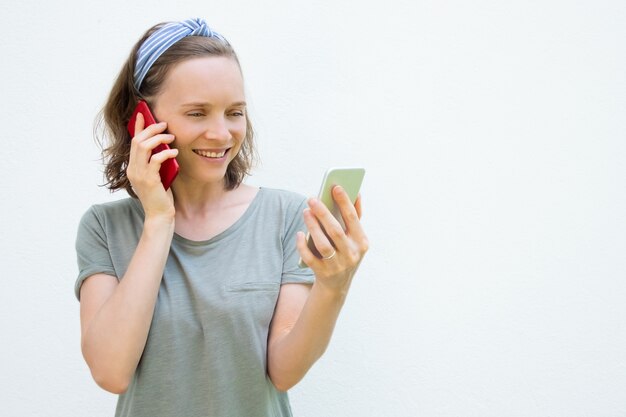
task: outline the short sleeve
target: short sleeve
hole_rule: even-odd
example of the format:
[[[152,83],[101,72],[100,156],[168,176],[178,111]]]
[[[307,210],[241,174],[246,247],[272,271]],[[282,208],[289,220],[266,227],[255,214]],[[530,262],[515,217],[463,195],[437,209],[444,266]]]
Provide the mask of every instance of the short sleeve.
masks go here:
[[[312,284],[314,281],[314,272],[309,268],[303,268],[299,267],[300,256],[296,246],[296,236],[298,231],[307,232],[302,213],[306,206],[306,198],[301,198],[293,202],[290,206],[285,221],[285,233],[283,239],[283,271],[281,283],[297,283]]]
[[[104,273],[109,275],[116,276],[116,274],[110,254],[106,234],[101,219],[98,215],[96,207],[92,206],[83,216],[80,221],[75,244],[77,256],[77,260],[79,273],[74,288],[77,299],[80,300],[80,289],[85,279],[97,273]]]

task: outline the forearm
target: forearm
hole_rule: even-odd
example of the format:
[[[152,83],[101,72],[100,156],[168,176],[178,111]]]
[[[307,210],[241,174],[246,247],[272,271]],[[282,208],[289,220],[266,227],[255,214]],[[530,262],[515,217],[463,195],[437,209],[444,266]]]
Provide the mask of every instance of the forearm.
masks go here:
[[[175,222],[164,219],[147,219],[140,240],[126,272],[113,293],[94,316],[84,334],[82,341],[83,354],[97,382],[106,389],[123,392],[131,379],[144,348],[151,322],[163,272],[169,251]]]
[[[320,285],[314,284],[294,326],[279,336],[271,339],[272,343],[268,348],[268,373],[273,383],[279,390],[286,391],[300,381],[311,367],[321,356],[325,351],[330,341],[338,317],[345,300],[346,292],[339,292],[331,290]]]

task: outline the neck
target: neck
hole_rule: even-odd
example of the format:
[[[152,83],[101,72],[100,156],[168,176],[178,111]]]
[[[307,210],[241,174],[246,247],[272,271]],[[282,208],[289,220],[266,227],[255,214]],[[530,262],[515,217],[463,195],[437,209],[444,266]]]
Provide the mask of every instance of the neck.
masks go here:
[[[172,190],[176,212],[182,214],[186,217],[198,213],[204,213],[213,210],[222,206],[227,199],[227,197],[233,190],[225,190],[223,179],[214,183],[182,182],[174,182],[172,185]]]

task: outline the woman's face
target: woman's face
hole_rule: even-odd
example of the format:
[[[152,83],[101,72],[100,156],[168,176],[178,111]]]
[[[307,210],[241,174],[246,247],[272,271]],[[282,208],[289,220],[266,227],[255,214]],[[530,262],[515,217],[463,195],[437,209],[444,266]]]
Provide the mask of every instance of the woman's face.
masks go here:
[[[201,57],[184,61],[174,66],[166,77],[161,93],[157,97],[153,107],[156,120],[167,122],[167,131],[176,137],[171,146],[179,150],[177,158],[180,170],[176,181],[196,181],[204,183],[223,182],[227,166],[237,155],[246,134],[246,107],[242,76],[238,65],[233,59],[225,57]]]

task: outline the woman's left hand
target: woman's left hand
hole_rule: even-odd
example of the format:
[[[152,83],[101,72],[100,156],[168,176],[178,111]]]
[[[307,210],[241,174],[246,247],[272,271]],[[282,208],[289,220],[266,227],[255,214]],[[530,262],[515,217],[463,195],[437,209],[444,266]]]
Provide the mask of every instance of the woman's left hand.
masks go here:
[[[332,196],[340,210],[346,228],[345,232],[341,225],[322,202],[315,198],[308,199],[309,208],[304,210],[304,220],[316,247],[322,258],[317,257],[308,247],[304,233],[299,232],[297,238],[297,247],[303,261],[314,271],[316,279],[315,285],[320,285],[334,292],[345,294],[360,263],[368,249],[369,244],[360,222],[361,214],[361,201],[360,194],[353,206],[349,197],[342,187],[336,185],[332,191]]]

